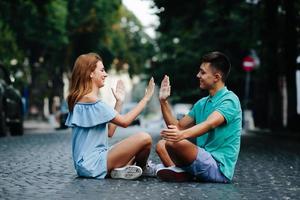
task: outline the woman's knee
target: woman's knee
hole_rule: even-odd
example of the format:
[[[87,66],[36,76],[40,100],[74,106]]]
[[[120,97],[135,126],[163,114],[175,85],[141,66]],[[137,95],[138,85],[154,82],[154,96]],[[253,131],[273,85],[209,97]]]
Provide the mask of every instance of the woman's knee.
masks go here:
[[[139,138],[140,142],[145,146],[151,146],[152,142],[152,137],[150,136],[151,135],[145,132],[140,132],[136,134],[136,137]]]

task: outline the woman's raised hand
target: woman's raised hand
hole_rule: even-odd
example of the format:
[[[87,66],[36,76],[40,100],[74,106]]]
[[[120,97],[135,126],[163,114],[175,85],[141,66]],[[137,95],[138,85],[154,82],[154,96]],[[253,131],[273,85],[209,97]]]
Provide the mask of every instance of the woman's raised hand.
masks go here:
[[[150,100],[154,92],[155,85],[153,76],[150,80],[146,89],[144,98],[146,98],[146,100]]]
[[[115,92],[112,88],[112,92],[117,102],[124,102],[125,98],[125,88],[124,84],[122,80],[118,80],[116,87],[116,88]]]

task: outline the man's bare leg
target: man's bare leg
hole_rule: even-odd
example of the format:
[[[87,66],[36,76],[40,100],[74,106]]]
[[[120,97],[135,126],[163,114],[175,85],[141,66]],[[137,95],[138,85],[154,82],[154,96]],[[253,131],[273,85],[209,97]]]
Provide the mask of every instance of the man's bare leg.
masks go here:
[[[189,181],[193,178],[191,175],[179,168],[173,167],[169,167],[170,166],[174,166],[174,164],[178,167],[187,166],[191,164],[196,159],[198,152],[198,147],[192,143],[187,140],[183,140],[175,143],[162,140],[157,144],[157,146],[156,150],[160,158],[165,165],[170,168],[162,168],[157,171],[157,176],[161,179],[165,181],[171,181],[180,182]]]
[[[166,145],[166,140],[161,140],[157,143],[156,148],[156,152],[158,155],[160,159],[164,165],[164,166],[168,167],[173,166],[175,165],[171,158],[170,157],[166,148],[165,143]]]

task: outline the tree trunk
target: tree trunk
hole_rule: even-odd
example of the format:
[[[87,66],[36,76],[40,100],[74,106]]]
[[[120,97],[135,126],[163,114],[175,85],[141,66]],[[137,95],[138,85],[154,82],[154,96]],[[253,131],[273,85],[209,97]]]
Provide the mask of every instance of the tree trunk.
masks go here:
[[[286,76],[288,77],[287,81],[288,99],[288,121],[287,128],[291,130],[300,130],[299,122],[300,120],[300,115],[297,114],[297,107],[296,78],[295,80],[297,65],[296,61],[297,55],[297,43],[296,22],[295,1],[293,0],[283,1],[283,5],[286,12],[285,18],[284,35],[283,43],[285,67],[286,67]]]
[[[267,98],[265,106],[266,106],[265,110],[267,115],[266,118],[267,118],[266,122],[269,128],[274,129],[282,128],[282,114],[281,116],[282,101],[280,93],[279,82],[279,68],[277,56],[278,44],[278,18],[277,14],[278,6],[278,0],[265,0],[265,8],[264,13],[265,23],[263,29],[262,37],[264,45],[263,50],[263,58],[262,62],[266,70],[266,74],[268,74],[267,78],[264,78],[266,87],[265,88],[266,90],[264,94],[260,94]]]

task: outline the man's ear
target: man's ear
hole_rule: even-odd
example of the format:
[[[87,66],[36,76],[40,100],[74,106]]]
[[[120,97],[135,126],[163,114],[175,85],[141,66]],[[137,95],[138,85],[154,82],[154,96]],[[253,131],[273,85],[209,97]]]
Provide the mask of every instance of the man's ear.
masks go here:
[[[216,81],[222,80],[222,74],[218,72],[216,74],[215,72],[215,77]]]

